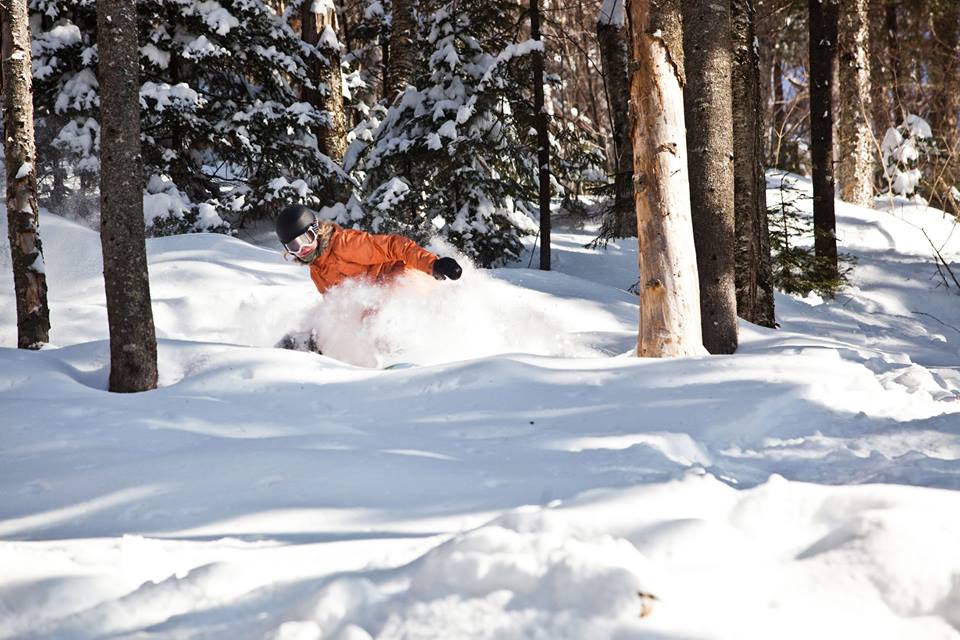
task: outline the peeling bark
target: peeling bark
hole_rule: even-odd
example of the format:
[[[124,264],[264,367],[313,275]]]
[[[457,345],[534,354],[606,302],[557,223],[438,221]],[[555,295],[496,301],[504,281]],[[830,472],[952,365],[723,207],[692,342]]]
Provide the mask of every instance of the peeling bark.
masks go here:
[[[640,315],[637,355],[650,357],[670,357],[703,354],[699,304],[699,291],[691,217],[683,100],[684,71],[681,18],[678,0],[628,0],[628,11],[633,67],[630,83],[633,130],[634,175],[638,233],[640,282]]]
[[[32,71],[29,20],[26,0],[9,0],[0,9],[0,30],[2,34],[2,73],[4,100],[3,114],[4,126],[4,151],[7,189],[6,202],[17,311],[18,347],[33,349],[49,341],[50,324],[42,246],[39,233],[36,174],[36,159],[33,114]]]

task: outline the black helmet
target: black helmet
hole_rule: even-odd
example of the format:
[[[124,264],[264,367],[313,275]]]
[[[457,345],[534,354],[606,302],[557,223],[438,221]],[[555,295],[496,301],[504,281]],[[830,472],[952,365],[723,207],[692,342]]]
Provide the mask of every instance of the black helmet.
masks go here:
[[[302,205],[290,205],[281,210],[277,218],[275,230],[280,242],[285,245],[305,232],[315,224],[317,219],[315,213],[307,207]]]

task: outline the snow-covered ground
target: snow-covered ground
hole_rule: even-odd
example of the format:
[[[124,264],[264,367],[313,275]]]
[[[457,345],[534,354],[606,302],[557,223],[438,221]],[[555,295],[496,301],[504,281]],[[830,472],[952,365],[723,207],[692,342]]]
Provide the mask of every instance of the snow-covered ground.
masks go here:
[[[630,357],[637,322],[635,248],[628,241],[589,251],[590,231],[555,233],[554,273],[517,267],[486,272],[468,268],[458,283],[412,277],[388,291],[349,287],[320,302],[305,270],[282,261],[277,251],[223,236],[193,235],[148,241],[162,387],[139,395],[108,395],[106,322],[97,234],[52,215],[42,217],[55,346],[40,352],[17,351],[9,256],[0,260],[0,637],[85,638],[533,638],[556,639],[697,638],[960,638],[960,291],[939,276],[924,229],[948,261],[960,259],[960,232],[938,211],[901,203],[881,203],[878,211],[838,204],[842,250],[858,256],[851,286],[833,301],[777,296],[778,331],[741,324],[742,349],[734,356],[657,361]],[[272,348],[287,331],[316,329],[329,357]],[[391,371],[379,367],[400,361],[420,365]]]

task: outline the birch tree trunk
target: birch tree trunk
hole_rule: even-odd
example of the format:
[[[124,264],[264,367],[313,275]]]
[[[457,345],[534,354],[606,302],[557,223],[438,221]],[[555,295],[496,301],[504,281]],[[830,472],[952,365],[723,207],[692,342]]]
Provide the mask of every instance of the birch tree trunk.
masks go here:
[[[630,85],[633,132],[634,169],[639,251],[640,289],[640,318],[637,352],[639,356],[664,357],[698,355],[703,353],[699,305],[699,289],[691,218],[683,101],[684,67],[679,0],[628,0],[627,4],[633,65]]]
[[[760,56],[755,40],[755,8],[753,0],[731,0],[731,26],[733,50],[732,84],[733,102],[733,130],[736,254],[736,285],[737,307],[739,316],[753,323],[769,327],[775,327],[773,286],[766,200],[766,183],[763,165],[763,117],[760,87]]]
[[[2,34],[2,60],[4,147],[6,174],[6,201],[17,313],[18,347],[34,349],[49,341],[49,313],[42,247],[39,231],[33,110],[31,46],[27,0],[8,0],[0,9],[0,30]]]
[[[612,123],[612,132],[615,160],[614,196],[612,234],[616,237],[635,237],[637,233],[633,186],[633,153],[629,112],[628,36],[625,19],[625,0],[606,0],[600,10],[597,22],[597,38],[605,81],[606,96]]]
[[[391,13],[392,21],[389,43],[388,61],[385,68],[384,97],[391,102],[411,81],[415,69],[417,46],[417,26],[414,14],[414,0],[393,0]]]
[[[537,133],[538,159],[538,177],[540,232],[540,270],[550,271],[551,267],[551,243],[550,178],[549,162],[550,158],[549,137],[547,115],[544,105],[544,57],[540,32],[539,0],[530,0],[531,22],[531,40],[541,43],[541,49],[533,51],[532,56],[534,95],[534,120]]]
[[[101,163],[100,184],[101,234],[111,353],[109,390],[119,392],[134,392],[155,388],[157,383],[157,350],[146,256],[143,208],[143,168],[140,143],[139,58],[135,0],[97,0],[99,71],[98,75],[101,99]]]
[[[684,95],[692,217],[699,279],[701,320],[704,345],[711,354],[732,354],[738,345],[735,275],[734,187],[731,58],[730,4],[715,0],[683,0],[683,35],[686,81]]]
[[[838,278],[838,259],[836,239],[835,190],[833,163],[833,111],[832,90],[833,78],[836,62],[839,5],[837,0],[809,0],[810,56],[810,93],[811,153],[814,199],[814,241],[815,253],[824,278],[834,279]]]
[[[301,6],[301,37],[307,43],[315,47],[328,61],[324,64],[313,58],[310,63],[311,79],[316,88],[305,87],[302,93],[305,100],[314,106],[328,113],[330,117],[330,125],[319,129],[316,133],[320,150],[338,164],[342,163],[346,148],[347,123],[343,96],[340,46],[338,39],[339,33],[336,10],[332,1],[304,0]]]
[[[875,167],[876,149],[870,126],[872,106],[870,60],[868,55],[869,31],[868,0],[849,0],[840,15],[839,34],[839,62],[840,96],[838,108],[839,159],[837,174],[842,200],[862,206],[871,206],[873,199],[873,176]]]

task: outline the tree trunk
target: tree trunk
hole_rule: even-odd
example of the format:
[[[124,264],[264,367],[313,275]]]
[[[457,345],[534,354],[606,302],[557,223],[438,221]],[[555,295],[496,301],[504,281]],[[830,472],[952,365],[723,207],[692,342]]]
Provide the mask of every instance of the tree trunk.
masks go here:
[[[886,0],[870,0],[870,12],[868,44],[871,88],[872,124],[874,134],[878,140],[882,140],[888,128],[895,126],[893,115],[893,77],[889,63],[891,59],[888,49],[888,37],[886,33]]]
[[[633,155],[629,108],[628,37],[625,20],[625,0],[607,0],[601,8],[597,23],[597,37],[604,76],[608,107],[611,114],[615,161],[614,197],[612,235],[616,237],[629,237],[637,234],[633,186]]]
[[[771,149],[770,156],[773,166],[778,168],[797,172],[801,170],[799,147],[796,140],[788,133],[787,110],[787,103],[784,91],[784,59],[777,53],[773,60],[773,132],[771,138]]]
[[[393,0],[391,13],[392,21],[389,43],[389,61],[385,69],[385,99],[389,102],[396,98],[397,94],[403,92],[407,84],[412,82],[416,64],[417,46],[417,25],[414,14],[414,0]]]
[[[542,48],[532,52],[534,95],[535,127],[537,132],[538,156],[539,213],[540,219],[540,269],[549,271],[551,267],[551,222],[550,199],[550,171],[549,167],[550,155],[547,114],[544,105],[544,57]],[[539,0],[530,0],[531,22],[531,40],[541,43],[540,25]]]
[[[140,145],[139,60],[137,36],[136,5],[134,0],[97,0],[99,71],[98,76],[101,100],[101,168],[100,181],[101,237],[110,339],[111,363],[109,382],[109,391],[132,392],[155,388],[157,383],[157,350],[146,256],[143,208],[143,169]]]
[[[638,356],[659,357],[699,355],[703,352],[699,305],[699,289],[691,218],[683,101],[684,70],[681,19],[679,0],[628,0],[628,11],[633,67],[630,81],[640,278],[640,317],[637,352]]]
[[[949,145],[956,141],[958,132],[958,113],[960,113],[960,51],[960,6],[949,4],[940,9],[934,24],[935,55],[931,57],[930,71],[934,92],[933,107],[931,111],[931,124],[935,137]]]
[[[738,342],[735,276],[734,183],[731,83],[731,42],[729,2],[719,3],[714,0],[684,0],[683,5],[683,37],[687,84],[684,91],[692,217],[699,277],[701,321],[704,346],[712,354],[728,354],[735,352]]]
[[[892,80],[891,84],[893,115],[893,122],[892,126],[896,126],[897,122],[903,119],[900,85],[902,73],[900,50],[898,17],[896,0],[886,0],[884,22],[887,39],[887,47],[888,63]]]
[[[873,177],[875,166],[876,148],[870,127],[872,107],[870,61],[868,55],[869,31],[868,0],[850,0],[841,15],[839,30],[839,53],[840,97],[838,108],[839,160],[837,174],[841,197],[848,202],[867,207],[873,202]]]
[[[772,272],[766,204],[766,182],[763,167],[763,119],[760,86],[760,60],[758,48],[755,43],[755,9],[753,0],[731,0],[731,21],[733,46],[732,93],[738,98],[733,101],[733,131],[736,252],[736,301],[739,316],[753,323],[769,327],[775,326]]]
[[[960,214],[960,200],[953,195],[953,189],[960,181],[960,135],[958,117],[960,113],[960,93],[957,89],[960,84],[960,7],[950,2],[938,8],[934,22],[933,44],[929,72],[934,94],[930,114],[930,122],[934,136],[943,152],[939,157],[927,190],[927,197],[932,205],[954,215]]]
[[[813,179],[815,252],[822,277],[833,279],[838,278],[838,260],[836,239],[835,190],[832,152],[833,148],[833,113],[832,94],[833,74],[836,63],[839,6],[837,0],[809,0],[810,20],[810,107],[811,129],[811,156]]]
[[[322,56],[326,58],[327,63],[312,57],[309,64],[310,76],[314,88],[304,87],[302,92],[303,98],[315,107],[329,114],[330,125],[317,128],[318,148],[336,163],[342,163],[346,148],[347,121],[345,111],[342,84],[341,57],[336,9],[331,1],[325,4],[309,0],[304,0],[301,6],[301,37],[306,43],[315,47]],[[318,8],[323,8],[321,13],[314,12]]]
[[[42,246],[39,233],[36,174],[36,160],[33,112],[31,45],[27,0],[9,0],[0,9],[0,29],[2,33],[2,61],[4,141],[7,192],[6,201],[17,313],[18,347],[34,349],[49,341],[50,322]]]

